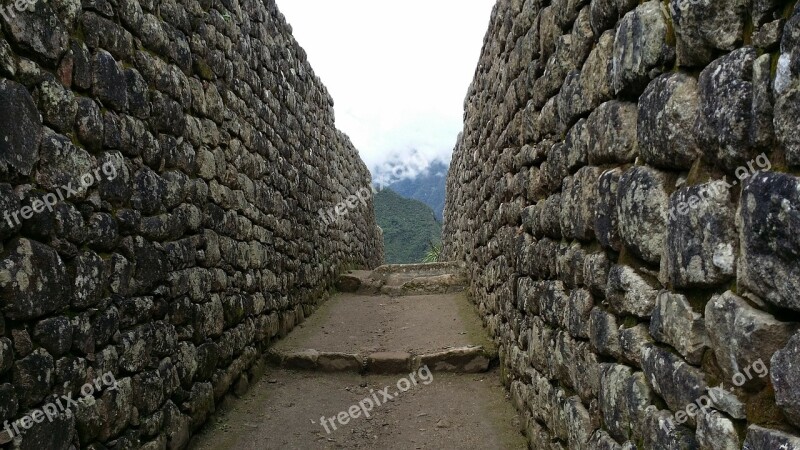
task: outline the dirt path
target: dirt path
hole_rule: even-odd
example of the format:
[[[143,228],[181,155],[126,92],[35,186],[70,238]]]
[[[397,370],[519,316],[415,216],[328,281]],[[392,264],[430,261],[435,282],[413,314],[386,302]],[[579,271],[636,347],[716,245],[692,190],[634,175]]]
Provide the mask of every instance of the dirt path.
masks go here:
[[[307,321],[276,345],[276,349],[315,349],[319,351],[354,353],[362,354],[379,351],[405,351],[418,354],[471,345],[493,346],[486,337],[476,313],[464,293],[405,297],[369,296],[346,294],[335,296]]]
[[[369,418],[359,417],[344,425],[338,423],[335,432],[329,424],[329,435],[320,423],[321,416],[332,417],[371,396],[369,390],[378,391],[388,386],[391,394],[397,391],[398,376],[376,376],[364,377],[348,374],[326,374],[272,370],[243,398],[221,412],[195,441],[192,447],[198,450],[257,449],[527,449],[524,438],[519,432],[519,422],[495,372],[477,375],[432,374],[432,381],[427,386],[421,383],[386,404],[373,408]]]
[[[476,374],[431,372],[425,366],[396,375],[365,375],[357,373],[328,373],[271,368],[241,399],[227,401],[190,447],[200,450],[251,449],[524,449],[528,447],[521,433],[519,420],[495,371]],[[339,352],[362,355],[377,352],[431,353],[456,347],[479,346],[494,351],[471,304],[463,293],[401,296],[338,294],[274,348],[283,351],[313,349],[323,352]],[[441,275],[440,270],[431,276],[408,271],[407,267],[402,269],[403,279],[429,286]],[[391,268],[381,268],[384,278],[391,279]]]

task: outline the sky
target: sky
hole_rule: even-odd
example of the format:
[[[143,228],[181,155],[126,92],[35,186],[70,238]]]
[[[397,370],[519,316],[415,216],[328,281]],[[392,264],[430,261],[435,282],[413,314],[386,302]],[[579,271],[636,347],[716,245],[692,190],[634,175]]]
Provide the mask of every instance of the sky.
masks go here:
[[[279,8],[293,28],[294,36],[306,52],[311,66],[333,96],[337,127],[349,136],[372,172],[390,162],[400,160],[407,166],[402,173],[411,177],[436,158],[448,164],[459,132],[463,129],[463,103],[475,71],[495,0],[407,0],[402,2],[383,0],[277,0]]]

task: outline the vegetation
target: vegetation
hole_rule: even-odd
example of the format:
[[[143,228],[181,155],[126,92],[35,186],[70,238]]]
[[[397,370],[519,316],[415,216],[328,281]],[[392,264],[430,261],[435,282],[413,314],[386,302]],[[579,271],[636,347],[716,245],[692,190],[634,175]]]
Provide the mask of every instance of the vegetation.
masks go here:
[[[441,254],[442,248],[442,242],[435,243],[430,241],[430,247],[423,260],[423,263],[433,263],[438,262]]]
[[[385,262],[389,264],[406,264],[423,262],[426,258],[432,245],[440,245],[442,228],[430,207],[419,201],[405,198],[389,189],[382,189],[375,196],[375,208],[378,224],[383,229],[385,248]]]

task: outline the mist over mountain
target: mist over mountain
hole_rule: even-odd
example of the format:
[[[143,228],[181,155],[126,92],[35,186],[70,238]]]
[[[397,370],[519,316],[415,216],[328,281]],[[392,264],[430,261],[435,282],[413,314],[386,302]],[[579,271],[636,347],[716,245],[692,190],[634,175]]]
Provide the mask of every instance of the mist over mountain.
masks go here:
[[[429,206],[433,211],[437,220],[441,222],[443,218],[443,212],[445,201],[445,189],[448,166],[438,159],[428,163],[416,160],[402,162],[398,161],[392,161],[373,171],[373,176],[376,186],[383,188],[388,188],[405,198],[417,200]]]

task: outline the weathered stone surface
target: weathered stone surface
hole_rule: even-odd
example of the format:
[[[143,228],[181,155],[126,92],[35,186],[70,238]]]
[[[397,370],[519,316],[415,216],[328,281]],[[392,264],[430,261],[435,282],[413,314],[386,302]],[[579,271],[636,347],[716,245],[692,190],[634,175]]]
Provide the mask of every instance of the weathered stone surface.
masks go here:
[[[738,241],[735,226],[735,213],[727,183],[720,181],[684,188],[677,191],[670,198],[665,251],[662,267],[662,280],[675,288],[711,287],[728,281],[735,276]]]
[[[661,449],[738,448],[744,443],[743,428],[759,423],[796,436],[797,425],[786,416],[793,413],[797,389],[782,381],[766,382],[770,359],[796,331],[798,274],[797,168],[800,164],[797,124],[800,82],[800,7],[775,0],[672,0],[668,1],[586,0],[577,8],[568,1],[500,0],[494,9],[479,64],[465,100],[464,130],[457,139],[448,175],[443,240],[443,258],[467,263],[470,294],[490,332],[499,344],[503,376],[523,417],[531,448]],[[600,375],[599,365],[627,365],[629,373],[643,369],[642,384],[654,392],[634,419],[612,398],[623,398],[621,383]],[[744,303],[731,317],[709,310],[720,292],[733,287]],[[695,400],[714,395],[714,411],[698,419]],[[785,354],[778,351],[784,377],[792,377]],[[577,394],[591,421],[568,398]]]
[[[671,169],[688,169],[701,153],[693,128],[700,110],[699,88],[696,79],[682,73],[671,73],[660,76],[650,83],[639,98],[638,111],[638,142],[639,150],[645,162],[656,167]]]
[[[364,366],[361,356],[348,354],[323,352],[318,355],[317,362],[318,369],[325,372],[360,372]]]
[[[642,351],[642,363],[649,385],[664,399],[671,409],[678,411],[682,410],[705,394],[708,386],[705,377],[701,371],[689,365],[680,358],[665,350],[655,345],[648,345]]]
[[[669,411],[659,410],[654,406],[650,406],[646,411],[643,419],[641,423],[643,437],[642,442],[645,448],[672,450],[692,450],[700,448],[692,429],[685,425],[675,424],[675,418]]]
[[[570,334],[576,338],[588,338],[590,330],[590,318],[594,303],[591,293],[584,289],[577,289],[570,292],[568,310],[566,314],[566,321]]]
[[[14,357],[13,344],[10,339],[3,337],[5,338],[0,338],[0,374],[1,374],[9,370],[13,366]]]
[[[41,138],[41,120],[30,93],[21,85],[12,80],[0,80],[0,160],[25,176],[30,174],[33,167],[38,161]]]
[[[695,312],[685,296],[667,291],[661,291],[657,298],[650,324],[650,334],[657,340],[672,346],[691,364],[697,365],[701,363],[703,355],[710,345],[710,340],[706,331],[705,322],[701,313]]]
[[[617,21],[621,18],[628,12],[634,9],[639,4],[634,0],[595,0],[590,3],[591,21],[592,27],[596,35],[601,34],[605,29],[613,28]]]
[[[566,239],[591,240],[594,236],[593,230],[595,214],[595,204],[591,200],[591,194],[596,191],[597,181],[601,171],[595,167],[583,167],[572,177],[565,179],[561,199],[561,232]]]
[[[67,282],[66,268],[57,253],[41,243],[22,238],[16,240],[9,245],[0,264],[0,298],[3,302],[5,316],[17,320],[29,320],[65,309],[69,303],[69,291],[63,289]]]
[[[574,96],[570,98],[571,104],[569,108],[571,113],[577,115],[583,115],[593,110],[603,103],[613,98],[613,55],[615,34],[612,30],[608,30],[599,37],[597,45],[592,50],[582,68],[577,82],[578,86]]]
[[[771,376],[772,384],[775,390],[776,403],[783,411],[787,419],[796,426],[800,426],[800,392],[796,388],[796,380],[800,378],[800,337],[800,333],[795,333],[786,346],[781,349],[774,354],[771,359]]]
[[[800,68],[797,63],[800,62],[800,53],[797,49],[800,38],[800,15],[799,10],[795,7],[794,13],[784,26],[781,31],[783,35],[781,39],[781,52],[776,70],[774,87],[776,95],[783,95],[791,88],[794,83],[800,80]]]
[[[62,316],[43,320],[38,323],[34,329],[33,334],[34,339],[52,355],[56,357],[60,356],[68,352],[72,345],[72,324],[68,318]]]
[[[791,165],[796,166],[800,165],[800,140],[795,132],[800,125],[798,121],[800,114],[800,85],[796,85],[789,89],[778,97],[775,104],[774,119],[775,130],[777,138],[787,155],[787,162]]]
[[[605,252],[588,254],[584,259],[584,282],[586,286],[590,290],[593,295],[604,298],[608,279],[608,274],[611,266],[611,262]]]
[[[53,5],[43,2],[41,4],[37,2],[36,7],[22,12],[17,11],[15,15],[6,14],[2,15],[2,20],[5,24],[9,39],[26,52],[32,53],[36,59],[50,66],[55,66],[67,48],[69,39],[69,32],[67,26],[59,17]]]
[[[370,373],[379,374],[392,374],[405,373],[411,369],[412,357],[409,353],[399,352],[380,352],[367,355],[367,369]]]
[[[680,66],[701,66],[711,61],[715,49],[731,51],[742,41],[748,4],[743,0],[699,1],[693,2],[682,0],[670,0],[669,6],[673,19],[677,44],[677,61]]]
[[[597,186],[597,191],[594,229],[598,240],[604,248],[616,251],[621,251],[623,246],[622,240],[619,234],[619,222],[616,210],[619,181],[622,175],[623,171],[617,168],[611,170],[607,170],[600,175]]]
[[[648,344],[653,343],[653,339],[648,332],[648,328],[646,324],[639,324],[635,326],[627,328],[621,328],[619,332],[619,337],[621,352],[621,357],[624,362],[633,366],[640,368],[642,367],[641,358],[642,349]]]
[[[110,53],[101,50],[95,53],[92,63],[92,93],[105,105],[117,111],[125,111],[128,106],[128,92],[126,88],[125,76],[121,69],[114,58]]]
[[[382,237],[375,223],[372,201],[333,230],[320,225],[317,213],[370,184],[369,172],[347,137],[335,128],[332,102],[274,3],[204,5],[145,1],[66,0],[38,3],[22,13],[12,3],[3,7],[0,47],[0,207],[8,214],[0,223],[0,422],[42,405],[46,398],[80,390],[84,383],[106,373],[128,376],[117,391],[102,393],[68,420],[35,425],[14,448],[183,448],[229,390],[242,393],[258,371],[257,355],[272,339],[289,332],[312,311],[346,266],[374,267],[383,260]],[[591,40],[576,32],[576,42],[588,50]],[[55,202],[42,209],[42,198]]]
[[[667,232],[668,204],[667,180],[665,174],[645,166],[637,166],[627,171],[621,176],[618,187],[616,211],[618,217],[620,235],[627,248],[631,250],[636,256],[650,263],[658,263],[661,259]]]
[[[727,414],[734,419],[744,419],[748,416],[745,410],[745,404],[739,399],[737,395],[727,389],[731,386],[725,386],[724,383],[719,386],[711,387],[708,390],[709,397],[713,399],[714,405],[715,408]]]
[[[797,324],[780,322],[768,313],[760,311],[752,307],[743,299],[729,291],[722,295],[713,297],[706,307],[705,315],[706,327],[719,365],[729,380],[738,374],[744,374],[748,384],[764,385],[765,381],[759,377],[767,374],[756,374],[753,368],[758,361],[767,366],[773,354],[786,345],[792,334],[798,328]],[[745,369],[750,369],[751,375],[745,374]]]
[[[421,355],[419,358],[419,365],[426,366],[431,370],[437,372],[476,373],[486,372],[489,368],[491,361],[490,357],[486,351],[480,347],[462,347],[443,351],[437,353]]]
[[[667,22],[667,15],[660,2],[654,0],[643,3],[633,11],[626,14],[621,20],[617,29],[614,46],[613,67],[613,83],[615,92],[640,93],[651,79],[663,72],[671,65],[676,51],[667,44],[667,36],[669,32],[669,26]]]
[[[743,450],[757,450],[780,449],[795,450],[800,449],[800,439],[792,435],[779,431],[760,427],[760,426],[753,425],[748,428],[747,436],[744,443]]]
[[[67,133],[71,131],[77,114],[77,103],[73,93],[56,82],[56,81],[50,80],[40,84],[35,93],[36,101],[43,113],[44,122],[58,131],[63,133]]]
[[[606,431],[601,429],[594,433],[590,440],[591,448],[598,450],[621,450],[622,448]]]
[[[564,403],[564,411],[566,418],[568,429],[568,440],[569,448],[579,450],[587,450],[591,448],[589,441],[597,426],[589,412],[581,402],[579,397],[571,397]]]
[[[704,448],[712,450],[736,450],[741,449],[741,443],[733,422],[722,414],[713,410],[700,410],[697,414],[697,431],[696,435],[698,443]]]
[[[654,309],[658,292],[658,284],[627,266],[615,265],[610,268],[605,299],[615,314],[631,314],[640,317],[649,317]]]
[[[42,349],[38,349],[29,355],[15,362],[12,373],[13,383],[15,391],[18,397],[21,409],[27,409],[32,407],[46,397],[54,381],[54,361],[52,356]]]
[[[76,425],[81,441],[89,442],[95,439],[105,441],[121,432],[130,422],[134,408],[132,383],[130,378],[117,380],[117,389],[104,389],[100,398],[88,397],[78,407],[74,412],[76,420]]]
[[[636,131],[636,126],[638,115],[638,109],[636,104],[613,100],[602,104],[590,114],[587,120],[587,129],[589,137],[589,163],[593,165],[600,165],[608,163],[622,164],[633,161],[638,151]]]
[[[593,349],[598,353],[617,357],[622,354],[619,340],[619,327],[615,316],[606,312],[597,306],[591,311],[590,316],[589,336]]]
[[[40,423],[34,422],[29,430],[28,429],[22,437],[15,441],[13,448],[21,450],[39,450],[44,449],[63,450],[67,450],[73,447],[75,419],[72,414],[62,413],[63,414],[54,415],[52,419],[47,418]]]
[[[699,79],[701,112],[696,123],[694,130],[706,155],[714,159],[726,169],[732,170],[754,158],[762,144],[758,124],[761,115],[755,96],[764,80],[754,76],[754,68],[757,56],[755,49],[747,47],[735,51],[714,61],[701,74]]]
[[[641,436],[641,430],[633,425],[638,423],[644,416],[644,412],[652,400],[652,393],[645,380],[644,374],[637,372],[626,366],[617,364],[603,364],[601,384],[603,388],[598,397],[599,404],[607,430],[618,441],[624,441]]]
[[[791,175],[772,173],[756,174],[749,179],[744,188],[738,218],[741,223],[740,233],[741,255],[738,265],[738,282],[770,303],[785,308],[800,311],[800,300],[796,294],[800,288],[800,267],[795,263],[800,255],[800,241],[796,226],[798,210],[800,210],[800,179]]]

